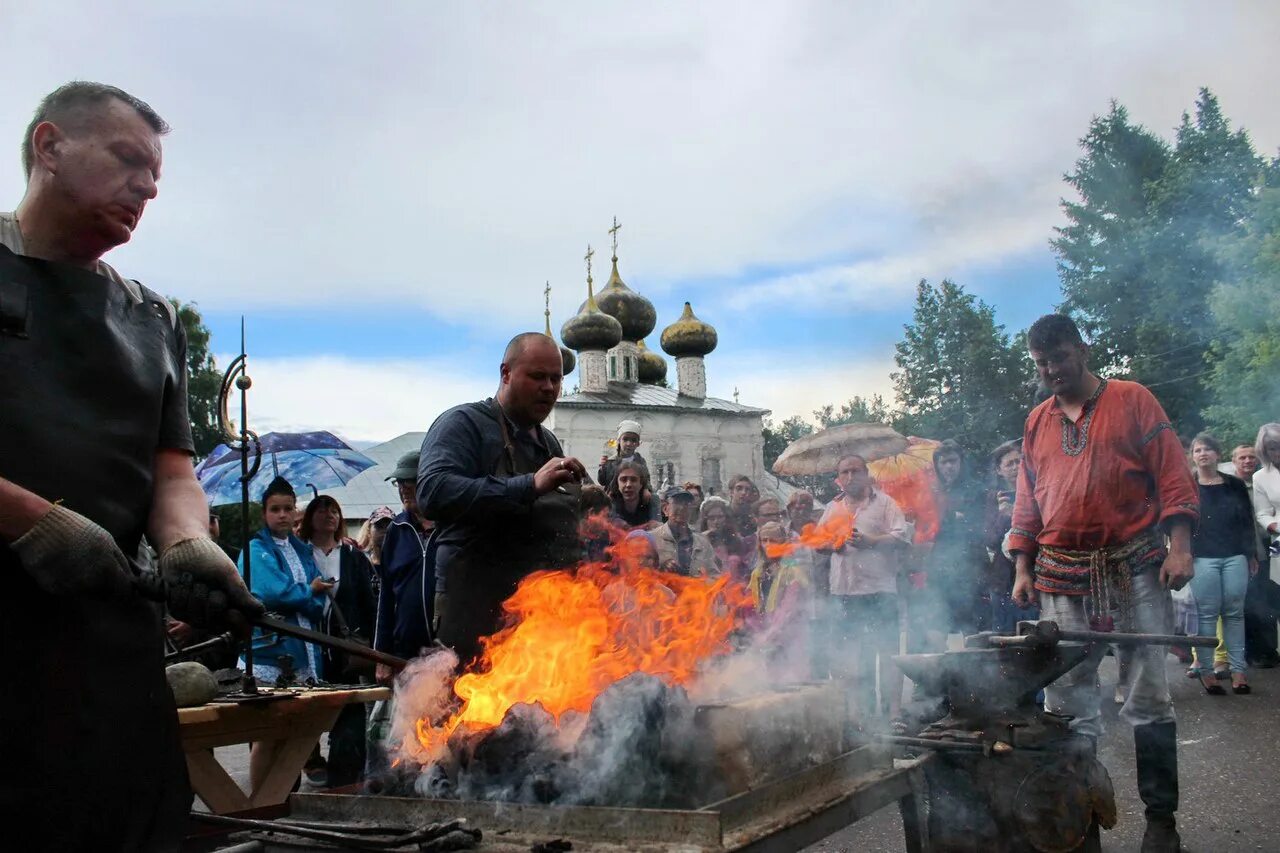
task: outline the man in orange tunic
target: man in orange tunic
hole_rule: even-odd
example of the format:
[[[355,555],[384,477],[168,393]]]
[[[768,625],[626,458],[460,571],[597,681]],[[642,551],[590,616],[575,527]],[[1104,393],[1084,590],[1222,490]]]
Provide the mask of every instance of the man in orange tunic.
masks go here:
[[[1087,367],[1088,349],[1071,319],[1057,314],[1041,317],[1028,332],[1029,349],[1043,384],[1054,395],[1032,410],[1025,425],[1022,465],[1008,543],[1017,567],[1012,597],[1025,608],[1039,595],[1042,616],[1066,628],[1171,633],[1171,589],[1179,589],[1192,578],[1191,529],[1198,519],[1198,492],[1179,442],[1164,411],[1151,392],[1138,383],[1096,377]],[[1175,719],[1166,678],[1164,646],[1121,647],[1121,661],[1128,664],[1133,681],[1120,715],[1134,727],[1138,789],[1146,807],[1147,826],[1142,851],[1180,851],[1174,818],[1178,797]],[[1089,658],[1046,689],[1046,710],[1073,716],[1072,730],[1096,740],[1102,729],[1097,668],[1105,649],[1100,644]]]

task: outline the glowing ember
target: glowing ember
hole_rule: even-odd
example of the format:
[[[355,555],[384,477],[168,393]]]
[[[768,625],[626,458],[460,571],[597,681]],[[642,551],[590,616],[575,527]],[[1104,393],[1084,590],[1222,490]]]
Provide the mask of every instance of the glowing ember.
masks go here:
[[[476,731],[495,727],[516,703],[540,703],[557,721],[568,711],[587,712],[598,695],[615,682],[637,672],[648,673],[673,684],[687,684],[706,659],[729,651],[728,638],[739,622],[739,613],[750,604],[750,593],[726,575],[714,580],[679,576],[639,566],[625,555],[619,555],[625,570],[619,575],[598,564],[585,564],[574,570],[535,573],[524,579],[504,607],[512,619],[509,627],[485,640],[483,654],[471,670],[458,677],[452,688],[463,704],[444,722],[420,718],[416,727],[417,740],[430,758],[439,757],[450,735],[461,726]]]

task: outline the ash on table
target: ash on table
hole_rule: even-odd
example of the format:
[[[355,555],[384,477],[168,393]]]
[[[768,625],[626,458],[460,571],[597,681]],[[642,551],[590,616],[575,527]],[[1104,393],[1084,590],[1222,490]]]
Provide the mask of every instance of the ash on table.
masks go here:
[[[595,700],[575,742],[565,745],[565,732],[541,705],[514,705],[497,728],[478,734],[463,735],[451,740],[452,761],[424,769],[415,786],[420,795],[515,802],[665,808],[696,806],[712,787],[711,759],[699,745],[694,723],[694,706],[683,688],[670,686],[652,675],[634,674],[610,686]]]

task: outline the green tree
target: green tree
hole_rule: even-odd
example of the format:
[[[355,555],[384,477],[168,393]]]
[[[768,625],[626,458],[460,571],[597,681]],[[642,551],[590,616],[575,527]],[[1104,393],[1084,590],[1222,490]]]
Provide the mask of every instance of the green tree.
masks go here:
[[[177,300],[171,300],[185,329],[187,338],[188,402],[189,414],[197,457],[204,457],[223,440],[218,430],[217,416],[218,396],[220,390],[222,375],[217,369],[209,347],[211,335],[194,303],[182,303]]]
[[[905,326],[904,339],[896,345],[895,361],[900,369],[892,374],[900,411],[896,425],[900,431],[933,439],[953,438],[973,453],[985,453],[1001,442],[1020,435],[1033,395],[1023,368],[1023,356],[1012,345],[1003,327],[995,322],[993,308],[947,279],[936,287],[924,280],[919,283],[912,322]]]
[[[1212,375],[1214,402],[1206,409],[1206,420],[1213,431],[1229,445],[1253,442],[1260,424],[1277,420],[1276,400],[1280,399],[1280,314],[1273,309],[1280,290],[1280,182],[1273,177],[1272,185],[1261,189],[1256,206],[1240,237],[1223,242],[1220,255],[1226,276],[1214,289],[1209,301],[1221,333],[1215,345],[1215,362]],[[1280,171],[1280,160],[1272,165],[1273,176]]]
[[[1085,153],[1065,179],[1080,198],[1061,202],[1068,221],[1053,240],[1064,296],[1063,309],[1075,317],[1092,342],[1094,366],[1105,375],[1126,376],[1154,388],[1180,433],[1198,430],[1209,397],[1208,380],[1215,356],[1206,300],[1213,285],[1222,278],[1221,240],[1238,234],[1251,202],[1261,164],[1244,130],[1232,131],[1213,94],[1201,89],[1193,117],[1184,113],[1172,147],[1149,130],[1131,123],[1125,108],[1113,102],[1109,114],[1094,119],[1081,143]]]
[[[837,411],[831,403],[813,412],[813,416],[818,425],[823,429],[834,426],[855,423],[892,423],[893,417],[881,395],[876,394],[868,398],[855,396],[845,403]]]
[[[788,446],[800,438],[812,434],[815,430],[814,426],[797,415],[776,424],[769,418],[765,418],[763,431],[764,441],[764,462],[767,469],[772,470],[772,465]]]

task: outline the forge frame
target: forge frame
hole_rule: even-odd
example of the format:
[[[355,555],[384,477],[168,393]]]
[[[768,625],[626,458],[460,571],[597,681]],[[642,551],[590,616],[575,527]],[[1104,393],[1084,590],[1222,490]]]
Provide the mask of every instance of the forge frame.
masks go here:
[[[570,840],[575,851],[750,851],[754,853],[790,852],[819,840],[895,801],[902,809],[908,853],[928,852],[924,766],[931,758],[894,762],[890,746],[874,744],[851,750],[830,761],[763,784],[701,808],[688,810],[517,804],[504,802],[329,794],[295,794],[290,798],[291,817],[311,820],[415,825],[461,817],[486,833],[478,851],[528,850],[531,844],[559,838]]]

